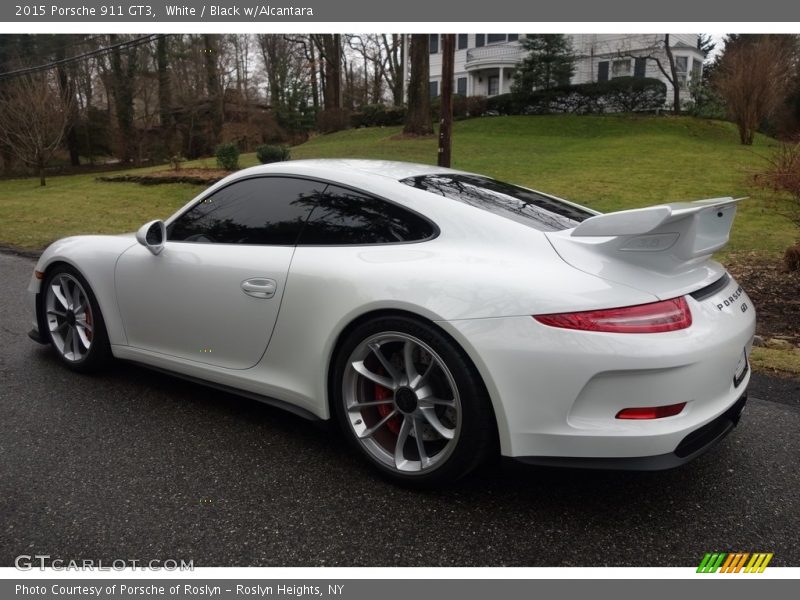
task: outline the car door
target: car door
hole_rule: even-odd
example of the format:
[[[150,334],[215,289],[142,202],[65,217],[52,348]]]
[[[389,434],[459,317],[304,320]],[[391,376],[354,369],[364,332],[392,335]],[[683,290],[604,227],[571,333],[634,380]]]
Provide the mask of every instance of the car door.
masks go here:
[[[204,197],[170,223],[163,251],[156,256],[139,243],[121,255],[116,267],[115,286],[129,346],[155,353],[232,369],[248,369],[258,362],[266,349],[277,318],[298,236],[325,184],[305,179],[272,176],[240,179]]]

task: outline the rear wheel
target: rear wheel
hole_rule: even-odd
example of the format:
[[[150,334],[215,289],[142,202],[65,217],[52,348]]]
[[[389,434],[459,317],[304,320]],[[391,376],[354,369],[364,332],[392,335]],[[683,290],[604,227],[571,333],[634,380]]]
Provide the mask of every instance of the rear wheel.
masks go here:
[[[42,307],[47,337],[63,363],[73,370],[81,372],[90,372],[104,365],[110,356],[110,350],[103,318],[94,296],[86,281],[75,269],[65,265],[56,267],[47,277],[43,290],[44,295]]]
[[[337,417],[345,434],[356,448],[384,473],[396,481],[412,484],[431,485],[452,481],[468,473],[486,457],[494,435],[495,423],[487,395],[479,376],[461,349],[447,336],[427,323],[404,317],[390,317],[371,320],[357,327],[340,348],[334,372],[334,400]]]

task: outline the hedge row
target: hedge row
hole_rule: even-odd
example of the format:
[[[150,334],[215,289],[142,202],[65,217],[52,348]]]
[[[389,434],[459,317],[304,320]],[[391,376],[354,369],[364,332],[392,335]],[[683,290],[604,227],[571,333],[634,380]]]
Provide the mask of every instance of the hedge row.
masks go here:
[[[506,94],[490,97],[487,104],[488,111],[503,115],[524,114],[572,113],[577,114],[623,112],[644,112],[653,111],[663,107],[666,100],[666,84],[657,79],[648,78],[620,77],[604,82],[580,84],[536,91],[527,95],[513,94]]]

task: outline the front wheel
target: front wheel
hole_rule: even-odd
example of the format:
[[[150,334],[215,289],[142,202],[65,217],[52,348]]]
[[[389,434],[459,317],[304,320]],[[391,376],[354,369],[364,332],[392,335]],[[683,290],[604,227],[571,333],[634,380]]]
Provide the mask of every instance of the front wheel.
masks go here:
[[[495,431],[495,422],[485,388],[473,365],[454,341],[429,324],[406,317],[375,318],[357,327],[340,348],[334,372],[334,404],[339,423],[351,443],[376,466],[393,480],[414,485],[436,485],[452,481],[467,474],[487,456]]]
[[[43,288],[42,308],[47,329],[46,334],[62,362],[71,369],[80,372],[91,372],[104,365],[110,357],[110,348],[103,318],[96,300],[87,282],[76,270],[68,266],[57,266],[48,276]]]

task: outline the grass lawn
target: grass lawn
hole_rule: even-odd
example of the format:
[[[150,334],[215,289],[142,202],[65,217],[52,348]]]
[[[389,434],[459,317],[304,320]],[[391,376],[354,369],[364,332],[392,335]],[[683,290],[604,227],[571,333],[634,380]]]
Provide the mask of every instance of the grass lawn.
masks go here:
[[[605,212],[666,202],[724,196],[751,196],[740,206],[730,243],[718,258],[724,262],[756,264],[778,261],[783,251],[797,239],[798,231],[772,209],[776,196],[751,184],[753,174],[762,169],[775,141],[759,135],[751,148],[741,146],[732,124],[687,118],[611,116],[535,116],[482,118],[458,122],[454,127],[453,167],[478,172],[552,193]],[[167,217],[204,188],[199,186],[172,184],[144,186],[138,184],[97,182],[94,174],[51,177],[42,189],[35,178],[0,181],[0,245],[36,251],[63,236],[90,233],[119,233],[134,230],[148,220]],[[436,138],[400,139],[400,127],[351,130],[315,138],[291,150],[294,159],[325,157],[360,157],[435,163]],[[798,352],[757,348],[753,354],[753,367],[800,374],[800,361]],[[185,162],[185,167],[216,167],[214,158]],[[257,164],[254,153],[241,156],[241,167]],[[139,170],[144,171],[168,169],[164,166]]]
[[[605,212],[663,202],[731,195],[751,197],[741,207],[727,252],[745,252],[774,259],[798,236],[792,225],[769,210],[773,195],[751,185],[748,178],[763,165],[773,140],[759,136],[751,149],[739,145],[733,125],[689,118],[605,116],[535,116],[527,117],[492,117],[462,121],[455,124],[453,166],[486,174],[553,193]],[[62,236],[86,233],[113,233],[133,230],[149,219],[168,216],[202,189],[191,185],[142,186],[134,184],[96,182],[94,174],[51,177],[42,189],[33,178],[0,181],[0,244],[35,250]],[[436,139],[398,139],[400,127],[351,130],[316,138],[292,149],[292,158],[333,157],[365,157],[435,163]],[[215,166],[214,158],[185,163],[185,167]],[[241,156],[241,167],[257,164],[254,153]]]

